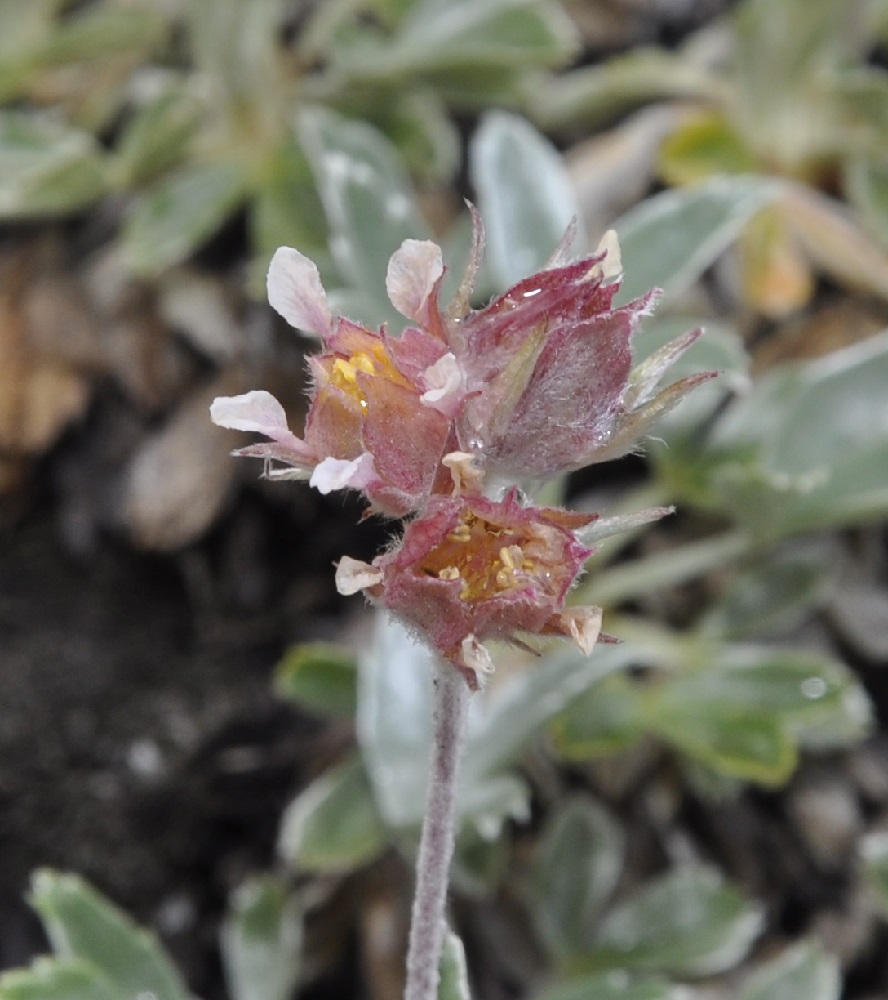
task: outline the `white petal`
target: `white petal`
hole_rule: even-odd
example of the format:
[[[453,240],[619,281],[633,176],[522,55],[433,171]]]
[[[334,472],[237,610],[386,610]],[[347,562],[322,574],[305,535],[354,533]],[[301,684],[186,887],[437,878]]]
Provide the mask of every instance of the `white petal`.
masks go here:
[[[409,239],[403,242],[401,246],[390,258],[386,278],[386,287],[391,302],[400,313],[408,318],[418,322],[422,321],[426,303],[436,283],[443,273],[443,259],[441,249],[434,242]]]
[[[352,558],[348,556],[343,556],[337,566],[335,576],[335,583],[338,593],[344,596],[350,596],[361,590],[373,587],[382,582],[384,577],[383,572],[370,564]]]
[[[441,404],[453,403],[459,399],[462,383],[462,376],[460,368],[453,353],[448,352],[425,370],[423,374],[430,388],[420,396],[422,402],[437,409],[445,409]]]
[[[356,459],[352,460],[343,460],[329,457],[321,461],[315,468],[310,479],[310,485],[323,494],[327,494],[333,491],[346,488],[363,489],[376,475],[372,454],[365,452]]]
[[[271,306],[292,326],[306,332],[322,336],[330,332],[332,319],[326,295],[316,265],[296,249],[281,246],[275,253],[270,263],[267,278],[268,299]]]
[[[218,426],[234,430],[259,432],[283,444],[291,444],[299,441],[288,428],[285,410],[278,400],[271,394],[263,390],[254,390],[244,394],[232,397],[217,397],[210,406],[211,421]]]

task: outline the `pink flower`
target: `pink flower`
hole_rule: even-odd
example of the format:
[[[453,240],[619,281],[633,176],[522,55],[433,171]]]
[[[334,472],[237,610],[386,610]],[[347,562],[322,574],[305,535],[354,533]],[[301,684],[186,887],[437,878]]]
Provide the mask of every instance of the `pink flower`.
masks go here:
[[[462,672],[471,688],[479,687],[479,675],[490,670],[490,657],[481,643],[492,638],[522,644],[522,635],[562,635],[570,637],[587,654],[598,638],[601,616],[599,608],[565,608],[565,599],[591,551],[577,540],[575,532],[595,519],[593,515],[522,505],[514,488],[499,501],[480,497],[434,496],[422,514],[408,524],[398,547],[367,564],[345,557],[337,569],[337,585],[342,593],[364,592],[394,613]]]
[[[412,323],[398,338],[332,314],[315,264],[292,248],[279,248],[270,265],[268,279],[269,302],[290,324],[320,337],[324,350],[310,361],[314,385],[303,439],[289,431],[282,406],[266,392],[216,400],[210,414],[221,426],[262,433],[271,440],[241,449],[237,454],[265,458],[270,477],[307,479],[322,492],[345,488],[362,490],[375,510],[397,517],[422,510],[432,494],[452,492],[452,483],[441,461],[453,451],[473,454],[478,469],[477,490],[482,492],[485,475],[495,482],[548,477],[630,451],[653,421],[714,372],[691,376],[657,391],[660,378],[701,333],[693,330],[633,370],[630,343],[641,317],[651,310],[654,292],[620,308],[612,307],[621,267],[616,236],[608,234],[595,255],[566,265],[572,232],[568,232],[550,267],[522,281],[479,311],[470,310],[471,289],[483,250],[483,227],[474,209],[474,245],[461,287],[446,310],[438,305],[444,267],[440,248],[428,241],[406,240],[390,259],[386,282],[391,303]]]
[[[290,432],[283,409],[274,397],[262,391],[217,399],[210,408],[213,421],[224,427],[262,433],[271,441],[242,448],[236,454],[267,459],[270,477],[307,479],[322,492],[343,488],[362,489],[375,510],[397,517],[420,509],[439,480],[446,485],[451,479],[440,460],[453,442],[450,418],[440,400],[447,376],[442,343],[419,328],[409,329],[398,339],[383,331],[375,332],[345,318],[332,316],[315,266],[295,250],[281,247],[272,260],[268,280],[270,303],[289,321],[321,336],[325,350],[308,361],[313,378],[312,401],[302,439]]]
[[[676,340],[639,368],[632,369],[631,339],[642,317],[650,313],[657,293],[650,293],[620,308],[612,306],[622,270],[616,234],[608,232],[594,255],[573,263],[565,263],[573,233],[569,229],[549,268],[526,278],[477,312],[469,308],[471,290],[483,248],[483,228],[479,215],[473,211],[475,234],[473,253],[459,294],[444,314],[436,307],[440,278],[437,262],[420,286],[429,290],[426,299],[412,309],[411,319],[422,319],[431,335],[445,339],[457,375],[452,380],[460,389],[455,426],[460,449],[475,453],[481,466],[500,479],[548,477],[629,452],[656,419],[679,402],[693,387],[716,374],[709,372],[684,378],[657,393],[657,386],[666,371],[703,332],[697,329]]]
[[[653,292],[619,308],[613,304],[622,268],[616,236],[608,233],[596,254],[570,264],[570,228],[547,269],[521,281],[481,310],[471,309],[472,289],[483,251],[484,231],[475,209],[473,247],[459,291],[445,308],[438,302],[445,270],[440,248],[428,241],[406,240],[390,259],[385,285],[392,303],[411,324],[397,337],[332,314],[316,266],[296,250],[282,247],[273,257],[268,274],[269,302],[292,326],[319,337],[323,349],[309,361],[312,383],[310,407],[301,439],[289,429],[282,405],[269,393],[258,391],[213,401],[211,418],[223,427],[260,433],[269,439],[236,452],[265,459],[268,476],[305,479],[322,492],[350,487],[362,491],[373,509],[392,516],[412,516],[398,545],[369,564],[344,557],[337,568],[337,585],[343,594],[362,592],[397,615],[461,672],[472,689],[492,666],[484,642],[493,638],[522,645],[524,636],[567,635],[587,654],[598,638],[602,612],[596,607],[566,608],[565,601],[590,552],[578,539],[594,518],[553,508],[524,506],[514,486],[500,499],[491,499],[500,484],[554,475],[630,451],[653,421],[714,372],[692,376],[657,389],[667,370],[701,333],[693,330],[633,368],[631,336],[656,299]],[[644,514],[647,521],[666,512],[660,509]]]

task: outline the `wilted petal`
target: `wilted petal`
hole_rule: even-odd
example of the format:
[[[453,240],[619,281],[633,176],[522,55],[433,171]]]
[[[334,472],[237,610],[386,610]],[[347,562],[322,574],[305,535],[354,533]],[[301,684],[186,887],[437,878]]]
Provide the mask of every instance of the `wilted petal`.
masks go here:
[[[308,483],[324,495],[333,491],[346,488],[363,489],[376,479],[375,467],[373,457],[368,451],[353,460],[343,460],[330,457],[326,458],[316,466]]]
[[[587,656],[591,653],[599,637],[602,621],[602,609],[595,606],[568,608],[556,616],[557,626],[552,629],[553,632],[569,636],[580,650]]]
[[[604,254],[603,260],[593,266],[590,277],[601,281],[605,284],[610,284],[620,280],[623,272],[621,252],[617,234],[614,230],[607,230],[602,238],[595,252],[596,256],[600,254]]]
[[[390,301],[401,314],[421,324],[426,317],[428,300],[443,273],[443,261],[441,249],[434,242],[409,239],[403,242],[401,246],[390,258],[386,278],[386,287]]]
[[[267,278],[268,299],[271,306],[294,328],[323,337],[332,330],[332,318],[327,299],[316,265],[308,258],[293,248],[281,247],[274,254],[270,263]]]
[[[342,556],[336,568],[335,583],[338,593],[344,596],[350,596],[362,590],[370,590],[382,582],[383,572],[372,565],[352,558],[348,556]]]
[[[442,464],[450,470],[455,495],[473,494],[477,495],[481,493],[485,476],[484,470],[479,467],[475,456],[470,453],[457,451],[449,453],[443,457]]]
[[[494,667],[491,655],[475,635],[470,634],[464,638],[460,644],[459,650],[454,660],[456,666],[464,676],[468,685],[471,690],[478,690],[482,685],[485,677],[493,673]]]

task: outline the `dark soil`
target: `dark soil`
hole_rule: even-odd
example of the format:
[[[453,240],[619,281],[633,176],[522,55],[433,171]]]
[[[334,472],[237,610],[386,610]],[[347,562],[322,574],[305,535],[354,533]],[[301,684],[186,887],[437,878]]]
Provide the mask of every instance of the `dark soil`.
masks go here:
[[[45,947],[40,928],[24,901],[31,871],[42,865],[81,873],[139,920],[158,929],[193,989],[207,1000],[222,996],[215,936],[228,892],[249,874],[273,868],[277,826],[285,804],[304,781],[328,763],[348,738],[276,699],[269,690],[272,668],[289,641],[333,635],[337,626],[330,564],[354,518],[351,511],[326,511],[326,527],[315,522],[320,512],[312,506],[307,525],[247,498],[207,540],[173,557],[142,555],[107,537],[87,556],[74,556],[62,546],[52,502],[45,500],[0,540],[0,965],[19,966]]]

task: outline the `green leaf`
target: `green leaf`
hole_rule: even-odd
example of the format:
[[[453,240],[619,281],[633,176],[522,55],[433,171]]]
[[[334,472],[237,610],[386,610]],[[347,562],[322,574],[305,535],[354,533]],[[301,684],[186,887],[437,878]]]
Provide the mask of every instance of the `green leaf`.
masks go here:
[[[424,815],[429,758],[432,735],[432,654],[425,646],[417,644],[400,625],[380,614],[373,643],[361,660],[358,687],[358,737],[379,807],[387,825],[400,830],[419,827]],[[468,740],[457,797],[457,815],[461,821],[470,820],[483,839],[495,839],[505,817],[523,817],[527,810],[527,787],[513,775],[476,769],[470,762],[486,741],[472,737],[482,709],[472,707]]]
[[[737,9],[735,16],[735,46],[734,59],[736,91],[750,127],[754,129],[757,114],[761,116],[764,131],[771,139],[777,134],[770,129],[782,122],[784,130],[792,131],[791,111],[804,106],[805,96],[818,93],[815,88],[820,76],[837,65],[850,38],[852,28],[845,7],[832,0],[746,0]]]
[[[64,961],[44,957],[36,959],[31,968],[11,970],[0,974],[0,1000],[121,1000],[106,977],[90,963],[76,960]]]
[[[409,68],[422,72],[463,69],[469,66],[505,66],[522,68],[560,65],[572,57],[578,48],[578,39],[575,28],[558,4],[544,0],[423,0],[414,4],[404,20],[392,50],[388,52],[390,62],[402,72]]]
[[[145,276],[156,276],[166,269],[185,260],[224,224],[239,206],[246,194],[246,178],[241,167],[233,163],[221,163],[184,166],[166,177],[137,201],[125,227],[124,239],[130,262],[136,271]]]
[[[412,175],[424,179],[438,182],[451,180],[459,167],[461,154],[459,134],[440,96],[430,88],[400,95],[384,108],[380,109],[376,101],[370,113],[397,147]]]
[[[0,65],[25,51],[36,49],[54,27],[53,22],[58,12],[65,4],[65,0],[33,0],[25,6],[17,0],[0,0]]]
[[[846,162],[843,177],[843,185],[846,195],[855,208],[860,222],[884,247],[888,247],[888,169],[880,159],[859,157]]]
[[[708,634],[725,639],[748,639],[786,632],[799,624],[825,602],[834,574],[836,553],[835,546],[822,539],[792,542],[777,549],[763,552],[758,559],[739,570],[704,613],[699,626]]]
[[[798,746],[842,746],[865,735],[870,723],[870,709],[864,692],[842,663],[814,653],[756,646],[730,645],[711,649],[711,666],[686,671],[652,689],[645,711],[651,728],[698,762],[724,775],[773,784],[784,782],[795,766]]]
[[[646,885],[608,915],[603,924],[595,947],[582,963],[591,970],[609,966],[693,976],[709,975],[729,969],[743,958],[762,928],[763,921],[760,907],[746,900],[737,889],[725,883],[717,871],[701,866],[688,866],[672,872]]]
[[[552,730],[554,746],[560,756],[566,760],[585,760],[614,753],[626,749],[636,742],[646,731],[646,719],[642,694],[638,685],[623,674],[616,674],[605,678],[572,701],[564,711],[553,720]]]
[[[661,147],[659,159],[659,173],[669,185],[674,186],[699,182],[716,174],[742,174],[755,172],[759,164],[724,116],[708,113],[694,118],[668,137]]]
[[[710,100],[723,92],[719,80],[708,67],[697,65],[683,54],[676,54],[652,48],[641,48],[601,64],[581,68],[544,81],[530,96],[532,117],[547,130],[583,124],[587,127],[602,124],[643,102],[665,98],[694,99],[704,98]]]
[[[147,7],[120,7],[96,5],[65,19],[49,34],[40,50],[40,61],[43,66],[62,66],[74,63],[93,63],[104,58],[128,54],[134,56],[148,53],[162,41],[167,32],[168,21],[164,15]]]
[[[292,893],[282,881],[268,877],[247,881],[232,895],[229,912],[221,931],[222,954],[231,1000],[290,1000],[299,978],[302,941],[302,920]]]
[[[814,941],[801,941],[758,968],[744,983],[736,1000],[839,1000],[842,988],[839,964],[835,955],[828,954]]]
[[[859,844],[859,850],[864,874],[866,881],[872,890],[884,917],[888,919],[888,832],[882,831],[875,831],[866,835]]]
[[[717,425],[702,461],[712,463],[711,480],[726,507],[759,536],[773,540],[791,533],[879,519],[888,512],[888,396],[883,389],[888,378],[888,332],[813,362],[783,365],[766,373],[747,396],[735,404]]]
[[[631,977],[621,970],[580,977],[547,989],[537,995],[536,1000],[685,1000],[687,993],[662,979],[650,977]]]
[[[279,838],[279,853],[289,864],[301,870],[317,873],[345,872],[367,863],[380,853],[386,842],[386,834],[378,815],[365,769],[359,758],[351,757],[340,765],[327,771],[302,791],[288,807],[283,818]]]
[[[431,679],[433,664],[430,651],[410,637],[400,625],[380,614],[377,619],[372,641],[359,659],[357,729],[359,742],[381,814],[388,826],[399,829],[417,826],[422,821],[431,735],[432,703]]]
[[[360,661],[357,723],[359,741],[382,817],[388,826],[401,830],[417,827],[423,819],[433,712],[432,685],[432,655],[428,648],[416,642],[399,624],[380,614],[373,642]],[[484,839],[495,839],[505,818],[526,816],[528,791],[523,781],[501,770],[475,766],[480,749],[487,746],[488,727],[481,730],[480,704],[470,712],[470,735],[464,756],[456,811],[461,821],[469,820]]]
[[[270,259],[279,246],[295,246],[317,264],[324,278],[335,275],[329,250],[327,224],[324,211],[309,163],[294,136],[289,136],[269,150],[259,170],[259,180],[250,205],[249,222],[251,245],[256,256],[252,264],[250,291],[258,300],[266,297],[266,276]]]
[[[489,899],[501,884],[511,860],[510,839],[508,828],[499,831],[500,835],[495,839],[481,834],[475,825],[469,824],[464,825],[458,836],[451,870],[451,883],[461,895],[482,899]],[[522,804],[526,797],[526,790],[522,787]]]
[[[466,962],[464,949],[459,938],[448,928],[444,938],[442,953],[439,965],[439,981],[437,995],[438,1000],[471,1000]]]
[[[387,300],[385,280],[389,256],[408,238],[422,239],[428,237],[428,229],[415,204],[412,188],[397,150],[385,136],[365,123],[347,119],[325,110],[317,108],[302,112],[299,123],[299,136],[312,168],[327,217],[334,260],[346,282],[364,293],[375,305],[376,315],[359,317],[366,322],[392,321],[399,328],[406,324]]]
[[[560,646],[546,652],[541,658],[500,686],[496,698],[492,697],[464,762],[464,770],[469,773],[494,774],[517,763],[530,742],[568,705],[594,687],[602,678],[628,665],[636,655],[629,643],[610,645],[598,645],[588,657],[568,647]]]
[[[158,175],[178,162],[185,155],[204,110],[204,103],[191,88],[171,84],[163,89],[162,93],[139,108],[126,124],[116,145],[114,166],[123,187],[137,186]]]
[[[357,702],[357,665],[353,654],[334,644],[322,643],[307,643],[292,647],[276,667],[274,688],[277,695],[318,713],[350,716],[354,714]]]
[[[484,696],[473,699],[470,710],[468,739],[463,761],[457,809],[461,821],[470,821],[485,839],[495,839],[505,818],[525,816],[528,793],[525,784],[510,772],[531,740],[574,697],[624,662],[622,646],[598,647],[589,658],[565,647],[546,655]],[[422,821],[431,733],[432,705],[432,663],[429,649],[415,642],[400,625],[380,615],[374,640],[360,660],[357,721],[359,742],[385,824],[397,829],[416,827]]]
[[[61,215],[81,210],[97,200],[107,188],[104,158],[98,145],[88,133],[65,126],[47,117],[3,110],[0,114],[0,217],[9,219]]]
[[[591,941],[595,922],[603,906],[615,888],[622,870],[624,848],[622,832],[616,822],[606,810],[589,798],[575,797],[567,800],[548,821],[538,844],[533,873],[531,911],[539,934],[551,954],[559,961],[564,962],[583,953]]]
[[[663,192],[646,200],[621,217],[614,225],[620,239],[625,276],[618,298],[619,302],[625,302],[655,287],[663,288],[664,298],[674,297],[691,286],[736,238],[752,215],[777,196],[778,187],[771,179],[746,175],[733,177],[717,177],[691,187]]]
[[[487,264],[498,287],[504,289],[544,266],[561,240],[571,220],[579,217],[579,208],[564,164],[556,148],[523,118],[503,112],[489,112],[483,119],[470,148],[471,174],[486,232]]]
[[[881,67],[860,64],[843,67],[842,71],[832,82],[843,120],[847,123],[849,129],[857,130],[857,141],[846,151],[852,155],[874,155],[878,161],[878,147],[888,129],[888,73]]]
[[[719,774],[774,786],[784,783],[796,767],[798,758],[796,744],[777,717],[735,710],[727,703],[718,700],[713,704],[683,706],[668,698],[663,708],[663,717],[658,721],[657,730],[661,736],[692,759]]]
[[[129,918],[76,876],[41,870],[33,877],[31,902],[39,914],[55,953],[62,959],[78,959],[91,964],[106,978],[118,1000],[139,1000],[148,993],[160,1000],[188,1000],[188,994],[178,974],[152,935],[136,926]]]
[[[192,56],[196,71],[207,78],[234,115],[250,114],[253,134],[267,135],[269,120],[277,117],[281,103],[289,98],[280,66],[281,49],[280,38],[284,15],[283,0],[195,0],[184,7]]]
[[[15,0],[0,0],[0,100],[5,104],[26,94],[40,68],[40,50],[55,26],[54,22],[59,10],[64,4],[64,0],[36,0],[32,3],[22,4]]]

